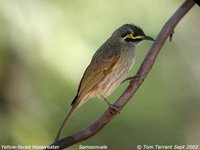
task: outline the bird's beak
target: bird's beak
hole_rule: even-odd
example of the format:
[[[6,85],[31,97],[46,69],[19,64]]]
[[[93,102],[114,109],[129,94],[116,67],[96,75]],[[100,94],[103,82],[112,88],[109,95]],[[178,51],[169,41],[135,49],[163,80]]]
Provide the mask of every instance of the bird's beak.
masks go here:
[[[145,36],[141,39],[146,40],[155,41],[152,37],[148,36]]]
[[[135,37],[131,34],[130,34],[126,35],[127,40],[128,39],[137,40],[146,40],[155,41],[152,37],[144,35],[145,36],[135,36]]]

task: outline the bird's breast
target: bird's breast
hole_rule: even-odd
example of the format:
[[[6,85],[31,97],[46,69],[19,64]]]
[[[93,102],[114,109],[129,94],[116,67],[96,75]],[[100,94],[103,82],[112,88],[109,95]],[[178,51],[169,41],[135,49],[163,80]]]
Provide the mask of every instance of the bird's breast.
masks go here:
[[[105,96],[105,97],[111,94],[114,89],[118,87],[121,83],[127,76],[129,71],[132,67],[133,64],[135,60],[135,54],[134,49],[128,48],[127,49],[123,49],[121,52],[120,57],[115,66],[113,67],[111,72],[102,80],[101,84],[99,84],[99,88],[101,88],[101,95]]]

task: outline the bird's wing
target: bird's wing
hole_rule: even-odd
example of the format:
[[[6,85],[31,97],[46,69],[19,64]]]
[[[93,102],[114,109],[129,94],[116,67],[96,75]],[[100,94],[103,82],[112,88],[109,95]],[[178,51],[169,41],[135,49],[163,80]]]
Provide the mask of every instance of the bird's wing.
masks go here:
[[[96,52],[91,62],[85,71],[83,76],[80,82],[77,95],[82,95],[86,94],[91,90],[97,86],[99,82],[101,82],[104,78],[104,77],[108,75],[118,63],[120,60],[120,53],[115,51],[116,50],[107,50],[106,54],[104,50],[100,50]]]

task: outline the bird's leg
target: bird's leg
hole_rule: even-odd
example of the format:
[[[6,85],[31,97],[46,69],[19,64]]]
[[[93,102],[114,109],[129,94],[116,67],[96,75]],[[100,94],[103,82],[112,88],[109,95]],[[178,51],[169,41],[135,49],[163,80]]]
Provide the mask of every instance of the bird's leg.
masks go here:
[[[131,82],[135,82],[139,81],[140,77],[140,76],[141,75],[137,74],[131,77],[129,77],[123,80],[122,83],[124,83],[124,82],[129,80]],[[143,78],[142,80],[144,80]]]
[[[107,100],[104,96],[101,95],[101,98],[107,103],[109,107],[119,113],[120,113],[120,111],[118,107],[116,105],[112,104],[109,102]]]

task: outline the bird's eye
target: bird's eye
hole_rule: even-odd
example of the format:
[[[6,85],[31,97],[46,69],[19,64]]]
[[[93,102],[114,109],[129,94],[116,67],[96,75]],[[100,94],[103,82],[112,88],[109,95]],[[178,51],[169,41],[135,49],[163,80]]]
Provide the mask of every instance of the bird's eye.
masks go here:
[[[121,35],[122,38],[124,38],[128,35],[134,33],[132,32],[134,31],[130,30]]]
[[[122,33],[121,37],[124,38],[129,34],[132,34],[129,32],[127,32],[123,34]]]

